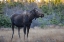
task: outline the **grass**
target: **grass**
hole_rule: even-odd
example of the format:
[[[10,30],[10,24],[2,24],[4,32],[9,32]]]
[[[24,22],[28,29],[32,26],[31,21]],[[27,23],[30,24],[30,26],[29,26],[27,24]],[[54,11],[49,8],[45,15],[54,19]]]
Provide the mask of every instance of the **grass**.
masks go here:
[[[53,29],[55,28],[49,29],[44,29],[36,28],[34,29],[30,29],[28,40],[28,42],[64,42],[64,38],[63,40],[64,36],[64,29],[60,28],[61,29]],[[0,29],[0,40],[4,39],[2,40],[5,42],[11,42],[10,39],[11,41],[12,29],[8,29],[2,28],[4,29]],[[12,41],[15,42],[19,42],[18,32],[16,28],[15,31],[14,37]],[[24,39],[23,29],[21,29],[20,33],[21,37],[20,41],[21,39],[21,42],[24,42]],[[28,38],[25,39],[26,41],[27,39]]]

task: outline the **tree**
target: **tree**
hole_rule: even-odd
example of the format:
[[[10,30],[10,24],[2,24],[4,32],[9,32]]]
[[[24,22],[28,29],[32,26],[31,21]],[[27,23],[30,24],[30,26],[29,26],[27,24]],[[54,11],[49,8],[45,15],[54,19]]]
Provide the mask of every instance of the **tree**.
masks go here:
[[[59,5],[57,4],[61,3],[61,0],[55,0],[54,3],[55,5]]]

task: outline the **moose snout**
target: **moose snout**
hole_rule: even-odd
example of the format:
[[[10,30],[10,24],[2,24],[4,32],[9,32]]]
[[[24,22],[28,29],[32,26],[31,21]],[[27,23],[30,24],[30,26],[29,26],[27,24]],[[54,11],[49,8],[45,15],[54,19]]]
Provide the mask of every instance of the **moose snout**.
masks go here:
[[[41,14],[41,18],[44,17],[44,14]]]

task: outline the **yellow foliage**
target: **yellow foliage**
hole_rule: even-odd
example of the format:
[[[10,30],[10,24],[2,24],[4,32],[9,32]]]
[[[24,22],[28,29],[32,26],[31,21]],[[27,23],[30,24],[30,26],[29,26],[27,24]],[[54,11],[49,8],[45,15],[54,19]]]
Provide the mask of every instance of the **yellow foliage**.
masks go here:
[[[42,3],[44,0],[41,0]]]
[[[54,4],[58,5],[57,4],[61,3],[61,0],[55,0],[54,3]]]
[[[8,3],[12,2],[10,1],[12,0],[7,0]]]
[[[34,0],[31,0],[31,2],[34,2]]]
[[[47,3],[49,3],[49,0],[43,0]]]
[[[30,1],[32,0],[27,0],[28,3],[32,2]]]
[[[28,3],[34,2],[36,0],[27,0]]]
[[[43,3],[44,1],[46,5],[48,3],[50,2],[48,1],[53,1],[55,5],[59,4],[62,0],[40,0],[40,2],[38,2],[35,0],[25,0],[24,1],[25,1],[29,3],[33,2],[37,2],[37,3],[40,7]],[[6,1],[10,3],[11,1],[12,0],[8,0]],[[24,0],[21,0],[20,0],[19,1],[20,2],[24,2],[22,1]],[[18,0],[13,0],[16,2],[18,1]],[[64,0],[63,0],[63,1],[64,1]]]

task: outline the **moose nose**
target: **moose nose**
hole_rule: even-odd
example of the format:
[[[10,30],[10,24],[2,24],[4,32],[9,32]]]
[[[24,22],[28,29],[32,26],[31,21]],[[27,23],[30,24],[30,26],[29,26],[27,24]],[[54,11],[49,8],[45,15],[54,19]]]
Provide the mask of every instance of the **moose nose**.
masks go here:
[[[44,17],[44,14],[41,15]]]
[[[44,17],[44,14],[42,14],[41,17]]]

